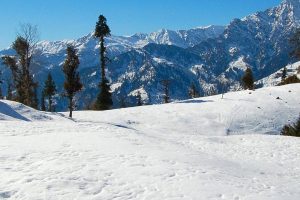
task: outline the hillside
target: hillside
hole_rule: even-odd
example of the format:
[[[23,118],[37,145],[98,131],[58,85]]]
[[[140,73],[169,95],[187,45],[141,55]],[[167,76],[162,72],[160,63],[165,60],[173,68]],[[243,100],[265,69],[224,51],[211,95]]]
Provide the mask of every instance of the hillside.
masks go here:
[[[282,68],[269,76],[262,79],[256,82],[258,83],[255,84],[266,87],[278,85],[282,80],[282,74],[283,68]],[[298,70],[300,66],[300,62],[295,62],[297,63],[290,64],[286,66],[287,72],[287,77],[294,75],[297,75],[300,80],[300,72],[299,74]]]
[[[297,138],[278,136],[281,126],[298,118],[300,107],[300,83],[285,86],[264,88],[253,91],[244,91],[227,93],[222,100],[220,95],[178,102],[169,104],[120,109],[102,112],[92,111],[79,111],[74,113],[74,120],[70,120],[63,116],[68,113],[54,114],[40,112],[10,101],[0,101],[0,199],[20,199],[24,200],[41,199],[138,199],[180,199],[184,200],[215,199],[261,199],[280,199],[298,200],[300,196],[299,188],[300,184],[300,142]]]

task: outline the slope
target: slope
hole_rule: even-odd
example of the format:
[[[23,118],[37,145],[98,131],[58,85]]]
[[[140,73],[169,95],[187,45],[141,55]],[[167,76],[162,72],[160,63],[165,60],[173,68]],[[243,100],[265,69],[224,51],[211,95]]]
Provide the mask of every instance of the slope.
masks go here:
[[[250,92],[246,91],[226,94],[223,100],[219,95],[165,105],[149,106],[101,112],[83,111],[74,113],[75,121],[59,119],[55,120],[26,122],[18,120],[10,120],[0,121],[0,199],[20,199],[24,200],[41,199],[116,199],[120,200],[131,199],[174,199],[191,200],[222,199],[247,200],[284,199],[297,200],[300,196],[299,188],[300,184],[300,141],[294,138],[267,135],[271,133],[278,134],[280,127],[288,121],[296,118],[300,109],[299,95],[300,84],[266,88]]]

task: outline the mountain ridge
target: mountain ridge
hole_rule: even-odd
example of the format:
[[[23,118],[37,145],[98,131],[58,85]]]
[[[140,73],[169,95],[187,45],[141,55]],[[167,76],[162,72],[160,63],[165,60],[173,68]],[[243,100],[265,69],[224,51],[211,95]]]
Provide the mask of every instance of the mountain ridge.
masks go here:
[[[236,90],[240,88],[240,79],[246,67],[251,67],[257,80],[267,77],[288,64],[295,61],[289,57],[290,49],[288,39],[300,25],[300,0],[284,0],[280,5],[248,16],[241,19],[235,19],[218,35],[202,40],[196,39],[194,44],[192,39],[183,38],[185,33],[194,38],[193,31],[198,30],[197,35],[201,32],[199,28],[192,29],[185,31],[172,31],[165,29],[151,34],[135,34],[131,36],[114,36],[107,38],[108,54],[112,60],[108,66],[108,75],[112,85],[114,93],[113,97],[115,106],[119,106],[119,102],[124,98],[128,101],[128,105],[135,105],[137,91],[142,92],[146,104],[160,103],[162,99],[161,81],[168,79],[172,80],[170,87],[171,99],[176,100],[182,100],[188,98],[188,90],[191,84],[195,84],[203,96],[222,92],[229,90]],[[81,62],[80,69],[82,78],[85,82],[85,88],[82,95],[80,108],[84,107],[94,99],[98,91],[97,86],[99,79],[98,41],[90,33],[80,39],[71,41],[78,50]],[[62,83],[61,65],[64,59],[66,41],[55,43],[59,48],[50,49],[51,45],[44,41],[44,46],[50,45],[50,47],[38,49],[40,53],[40,61],[35,69],[37,79],[41,83],[48,72],[54,73],[54,78],[60,87]],[[216,26],[209,26],[210,31]],[[64,107],[62,102],[60,109]]]

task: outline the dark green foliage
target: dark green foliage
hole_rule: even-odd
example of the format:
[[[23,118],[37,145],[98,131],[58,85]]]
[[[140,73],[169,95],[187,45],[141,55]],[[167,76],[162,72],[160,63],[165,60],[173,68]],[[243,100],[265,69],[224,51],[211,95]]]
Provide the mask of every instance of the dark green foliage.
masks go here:
[[[53,112],[54,111],[53,106],[53,96],[55,95],[56,91],[56,86],[51,74],[49,73],[46,81],[45,81],[43,93],[44,97],[47,97],[48,99],[48,110],[49,112]]]
[[[279,86],[284,85],[298,83],[300,83],[300,79],[298,79],[297,75],[292,75],[294,76],[291,76],[287,78],[282,81],[280,81],[282,82],[278,84]]]
[[[282,78],[281,76],[282,80],[283,82],[287,76],[287,69],[285,66],[282,71]]]
[[[38,97],[38,93],[37,95],[38,91],[38,86],[37,84],[34,88],[33,100],[32,107],[36,109],[38,109],[39,102]]]
[[[100,45],[100,54],[101,74],[101,80],[99,86],[100,92],[97,97],[97,99],[95,103],[95,109],[100,110],[106,110],[111,109],[112,105],[113,105],[112,96],[110,90],[110,86],[105,74],[105,69],[107,64],[106,64],[108,59],[106,56],[105,37],[109,37],[110,35],[110,29],[108,25],[107,26],[107,21],[105,17],[102,15],[100,15],[96,24],[94,36],[99,39]]]
[[[107,19],[102,15],[100,15],[96,24],[94,36],[99,39],[100,45],[100,58],[101,70],[101,74],[102,82],[105,78],[105,72],[106,62],[108,59],[105,54],[106,54],[106,48],[104,42],[105,44],[105,37],[109,37],[111,32],[109,27],[107,24]]]
[[[200,96],[199,93],[196,88],[195,84],[194,83],[190,86],[189,91],[189,97],[192,98],[196,98]]]
[[[69,102],[69,108],[70,112],[69,117],[73,118],[72,117],[72,112],[74,109],[74,102],[73,102],[75,94],[82,89],[83,86],[80,80],[79,72],[77,70],[80,63],[79,60],[76,50],[72,46],[68,46],[67,49],[67,56],[64,63],[63,67],[63,71],[65,76],[64,88],[65,92],[64,95],[68,98]]]
[[[289,136],[300,137],[300,117],[299,117],[296,123],[289,125],[285,125],[282,130],[281,133],[281,134],[285,136]]]
[[[137,96],[137,106],[142,106],[143,104],[143,103],[140,91],[138,91]]]
[[[252,70],[248,67],[245,72],[244,76],[242,78],[242,84],[244,88],[244,89],[248,89],[253,90],[254,88],[254,80]]]
[[[41,105],[40,109],[43,111],[46,111],[45,100],[45,96],[44,92],[42,92],[41,101]]]
[[[163,93],[164,91],[163,98],[163,103],[170,103],[170,99],[169,90],[170,80],[165,80],[161,81],[161,82],[163,86]]]
[[[292,49],[291,56],[292,56],[296,58],[300,59],[300,28],[297,28],[295,32],[290,39],[290,43],[292,47],[293,51]]]
[[[109,83],[107,79],[105,79],[100,83],[99,87],[101,90],[99,94],[98,95],[97,99],[95,103],[95,109],[98,110],[107,110],[111,109],[111,108],[113,104],[111,91],[110,93],[110,87]]]

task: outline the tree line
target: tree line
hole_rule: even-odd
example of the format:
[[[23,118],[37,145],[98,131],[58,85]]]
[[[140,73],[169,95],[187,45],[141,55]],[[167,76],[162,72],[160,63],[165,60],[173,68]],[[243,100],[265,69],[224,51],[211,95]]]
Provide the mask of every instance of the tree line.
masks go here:
[[[10,69],[12,76],[13,83],[8,83],[7,99],[17,101],[26,105],[37,109],[39,108],[37,93],[38,83],[34,81],[33,77],[31,73],[32,62],[38,37],[37,32],[37,27],[30,24],[21,25],[21,30],[18,34],[16,40],[13,42],[12,47],[16,52],[16,56],[3,56],[2,59],[3,63]],[[105,70],[108,59],[106,55],[105,38],[106,37],[110,36],[110,29],[104,16],[100,15],[96,24],[94,36],[99,39],[100,47],[100,65],[101,79],[99,83],[99,93],[93,108],[97,110],[106,110],[111,109],[112,105],[113,105],[112,96],[108,79],[106,77]],[[76,105],[74,99],[76,93],[83,89],[83,85],[80,80],[78,69],[80,63],[77,51],[72,45],[69,45],[66,50],[67,55],[62,66],[62,71],[64,74],[64,89],[63,96],[68,99],[69,117],[72,117],[72,113]],[[53,106],[53,97],[57,91],[56,86],[51,74],[49,73],[44,85],[41,97],[41,110],[52,112],[56,110]],[[45,100],[46,98],[48,102],[48,107],[46,107]],[[2,97],[2,92],[0,88],[0,97]]]
[[[12,47],[16,52],[16,56],[3,56],[2,59],[3,63],[10,69],[12,76],[12,82],[8,82],[8,89],[6,99],[10,100],[14,100],[34,108],[38,109],[39,105],[37,93],[38,83],[34,81],[33,77],[31,73],[32,62],[36,48],[38,36],[37,27],[29,24],[21,25],[21,30],[18,34],[16,40],[13,42]],[[106,76],[106,70],[109,59],[106,54],[105,38],[111,36],[111,31],[107,23],[107,19],[102,15],[100,15],[95,27],[94,37],[99,40],[100,48],[99,47],[100,71],[101,77],[98,85],[99,91],[96,100],[91,107],[96,110],[107,110],[112,108],[113,104],[109,81]],[[74,46],[69,45],[66,50],[66,57],[62,66],[62,71],[64,74],[63,96],[68,99],[69,116],[72,117],[72,113],[76,106],[76,103],[74,99],[77,93],[82,90],[83,86],[80,79],[78,68],[80,63],[77,51]],[[44,87],[42,91],[40,106],[40,110],[54,112],[55,108],[53,104],[53,98],[57,91],[56,86],[51,73],[49,73],[44,83]],[[241,82],[242,88],[251,90],[255,89],[253,72],[249,66],[242,77]],[[293,50],[291,54],[297,58],[300,58],[300,28],[296,32],[290,40],[293,47]],[[170,80],[162,80],[161,83],[163,87],[163,103],[170,103]],[[193,82],[189,89],[188,94],[190,98],[196,98],[200,96],[200,94],[195,84]],[[287,70],[285,67],[282,72],[282,84],[292,82],[293,78],[287,77]],[[144,104],[141,94],[138,90],[137,95],[137,105],[140,106]],[[121,106],[125,108],[125,103],[124,99],[121,99]],[[225,83],[222,83],[222,94],[224,93]],[[0,72],[0,85],[3,83]],[[0,86],[0,98],[3,97]],[[212,91],[212,95],[218,92]]]

